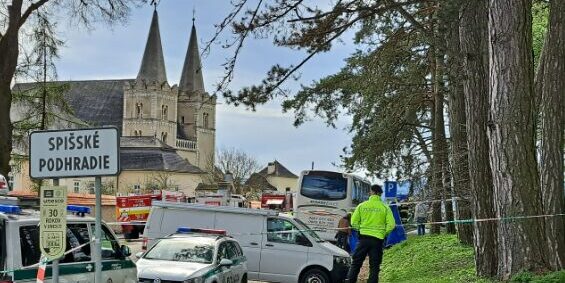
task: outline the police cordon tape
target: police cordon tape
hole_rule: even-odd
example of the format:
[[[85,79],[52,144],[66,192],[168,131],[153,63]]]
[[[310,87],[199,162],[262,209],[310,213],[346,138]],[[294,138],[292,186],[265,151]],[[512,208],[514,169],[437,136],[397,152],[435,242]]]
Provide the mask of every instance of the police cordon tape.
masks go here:
[[[473,219],[433,222],[419,223],[409,223],[402,225],[396,225],[394,226],[417,225],[421,225],[446,224],[450,223],[459,224],[472,224],[477,222],[500,221],[508,221],[540,218],[563,217],[565,214],[552,214],[548,215],[536,215],[526,216],[504,217],[495,218]],[[255,233],[236,233],[226,235],[228,236],[243,236],[264,235],[283,234],[287,235],[291,234],[309,232],[321,232],[330,230],[335,231],[351,229],[359,230],[360,229],[381,229],[385,228],[367,227],[350,227],[346,228],[316,229],[291,230],[289,231],[279,231]],[[0,274],[10,273],[22,270],[27,270],[39,267],[41,261],[37,263],[20,269],[0,271]],[[94,239],[91,240],[65,252],[63,257],[88,245],[94,242]],[[108,222],[107,225],[121,225],[125,224],[130,225],[145,225],[145,223],[114,222]],[[167,237],[158,237],[156,238],[145,238],[142,240],[159,240]],[[114,241],[118,242],[118,240],[108,240],[112,242]]]
[[[3,274],[10,273],[22,270],[27,270],[32,269],[37,267],[41,264],[44,259],[40,258],[40,261],[37,263],[20,269],[10,270],[6,270],[0,271],[0,274]],[[89,241],[76,247],[65,252],[61,258],[62,258],[71,253],[83,248],[84,247],[94,242],[94,239],[93,239]],[[47,260],[47,262],[50,262],[50,260]]]
[[[394,225],[396,227],[426,225],[457,224],[471,224],[481,222],[497,221],[506,222],[504,221],[513,222],[518,220],[542,218],[563,217],[565,214],[551,214],[549,215],[538,215],[524,216],[502,217],[493,218],[475,219],[467,219],[444,221],[417,223],[409,223],[398,225]],[[358,230],[362,229],[367,230],[381,230],[385,228],[386,224],[381,227],[370,226],[372,227],[354,227],[340,228],[318,229],[309,229],[267,232],[253,233],[229,233],[228,236],[241,236],[264,235],[283,234],[287,234],[309,232],[316,232],[335,231],[353,229]],[[106,225],[129,225],[133,226],[138,225],[145,225],[145,223],[116,222],[110,222]],[[163,237],[158,238],[145,238],[151,240],[162,239]]]

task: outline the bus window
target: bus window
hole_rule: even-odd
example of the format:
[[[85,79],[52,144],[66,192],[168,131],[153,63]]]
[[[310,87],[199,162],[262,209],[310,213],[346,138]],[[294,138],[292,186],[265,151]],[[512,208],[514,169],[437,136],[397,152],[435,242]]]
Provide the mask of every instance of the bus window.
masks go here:
[[[342,176],[344,175],[337,173],[320,171],[318,172],[313,172],[307,175],[304,175],[302,179],[301,194],[306,197],[319,200],[341,200],[346,198],[347,194],[347,179]]]

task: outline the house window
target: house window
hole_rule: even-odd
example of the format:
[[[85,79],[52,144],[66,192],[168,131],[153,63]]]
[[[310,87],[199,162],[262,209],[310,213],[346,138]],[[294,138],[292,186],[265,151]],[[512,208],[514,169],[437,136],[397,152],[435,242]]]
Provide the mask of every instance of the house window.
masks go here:
[[[179,189],[178,185],[174,187],[174,190],[178,192],[179,190]]]
[[[139,102],[137,103],[136,104],[136,118],[143,118],[143,104]]]
[[[134,194],[140,194],[141,186],[139,184],[135,184],[134,187],[133,192],[134,190]]]
[[[74,193],[79,193],[80,187],[80,182],[78,181],[74,181],[74,187],[73,185],[74,191]]]

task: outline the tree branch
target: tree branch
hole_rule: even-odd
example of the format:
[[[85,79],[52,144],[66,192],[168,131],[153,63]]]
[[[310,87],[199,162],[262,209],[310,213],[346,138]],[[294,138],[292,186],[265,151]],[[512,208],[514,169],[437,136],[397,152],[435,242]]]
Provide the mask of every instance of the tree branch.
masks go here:
[[[27,20],[31,14],[45,4],[51,0],[38,0],[40,1],[31,4],[24,13],[20,19],[19,23],[19,27],[21,27]]]

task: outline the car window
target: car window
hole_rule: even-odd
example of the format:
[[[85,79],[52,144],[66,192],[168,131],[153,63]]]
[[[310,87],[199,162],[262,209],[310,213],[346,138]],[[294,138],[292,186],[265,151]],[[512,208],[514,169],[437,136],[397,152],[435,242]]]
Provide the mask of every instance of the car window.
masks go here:
[[[227,247],[227,243],[225,242],[223,243],[221,243],[218,248],[217,259],[218,264],[221,260],[222,259],[229,259],[228,249]]]
[[[233,260],[243,255],[241,254],[238,246],[237,243],[231,241],[227,241],[226,244],[227,249],[228,259]]]
[[[119,242],[115,239],[106,226],[102,226],[101,244],[102,248],[102,259],[108,260],[115,259],[122,259]],[[92,225],[92,230],[95,236],[95,225]]]
[[[169,261],[190,262],[210,264],[213,258],[213,246],[205,243],[200,243],[193,240],[179,239],[163,239],[155,244],[144,256],[143,258],[149,260],[164,260]]]
[[[86,224],[67,224],[67,232],[66,251],[76,248],[84,244],[84,246],[64,256],[60,261],[60,263],[82,262],[91,260],[91,254],[89,240],[88,230]],[[20,227],[20,245],[22,261],[22,266],[29,266],[39,262],[41,255],[40,245],[39,226],[34,225],[32,226],[24,226]]]
[[[292,223],[286,220],[282,219],[274,218],[270,218],[267,222],[267,240],[270,242],[274,242],[290,244],[300,244],[297,242],[297,238],[304,237],[303,233]]]

